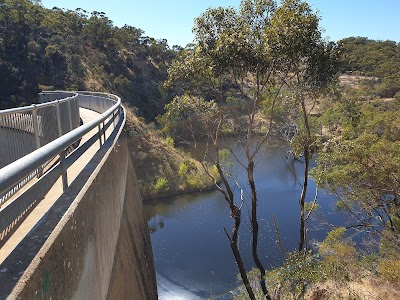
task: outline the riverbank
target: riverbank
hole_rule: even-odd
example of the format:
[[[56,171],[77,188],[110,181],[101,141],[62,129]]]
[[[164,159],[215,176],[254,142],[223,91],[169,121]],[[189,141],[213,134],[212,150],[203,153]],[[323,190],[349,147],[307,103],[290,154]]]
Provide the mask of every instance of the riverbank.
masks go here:
[[[202,191],[208,191],[214,189],[214,183],[207,174],[204,168],[215,178],[219,178],[216,170],[210,165],[204,165],[199,161],[191,157],[189,153],[174,147],[174,141],[170,138],[164,138],[159,130],[156,129],[154,124],[146,124],[143,119],[137,117],[132,111],[128,109],[127,114],[127,124],[126,128],[129,136],[128,143],[129,152],[134,163],[142,197],[146,201],[153,199],[159,199],[175,195],[186,193]]]

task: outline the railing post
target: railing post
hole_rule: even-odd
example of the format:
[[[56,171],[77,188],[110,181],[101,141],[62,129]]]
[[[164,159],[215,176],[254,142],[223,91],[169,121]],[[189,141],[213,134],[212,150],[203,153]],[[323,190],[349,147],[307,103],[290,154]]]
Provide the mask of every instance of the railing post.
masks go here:
[[[80,125],[80,113],[79,104],[78,97],[76,97],[74,101],[75,109],[76,123],[78,128]]]
[[[72,115],[71,100],[67,101],[68,105],[69,119],[70,127],[70,131],[74,130],[73,129]]]
[[[68,184],[67,171],[65,168],[65,150],[63,150],[60,154],[60,161],[62,176],[63,191],[64,191],[68,188]]]
[[[60,108],[59,106],[60,104],[58,100],[56,103],[56,114],[57,120],[58,132],[58,136],[61,137],[63,133],[62,132],[62,128],[61,119]]]
[[[36,105],[33,105],[34,107],[32,111],[32,119],[34,135],[35,139],[35,143],[36,149],[39,149],[40,147],[40,136],[38,122],[37,113],[37,109]],[[38,172],[38,177],[42,175],[43,169],[42,167],[41,167]]]
[[[105,125],[105,121],[102,122],[103,126],[103,143],[105,143],[106,139],[106,134]]]
[[[37,109],[36,105],[32,105],[34,106],[34,109],[32,111],[32,115],[33,127],[35,139],[36,149],[39,149],[40,147],[40,137],[38,124],[37,113]]]
[[[99,123],[98,127],[98,131],[99,141],[99,146],[101,147],[102,146],[101,135],[101,127]]]
[[[68,184],[67,171],[65,168],[65,162],[64,164],[65,158],[65,149],[59,154],[60,158],[60,161],[62,176],[63,189],[64,191],[68,188]],[[62,135],[61,119],[60,108],[60,104],[58,100],[56,103],[56,112],[57,118],[58,132],[60,138]]]

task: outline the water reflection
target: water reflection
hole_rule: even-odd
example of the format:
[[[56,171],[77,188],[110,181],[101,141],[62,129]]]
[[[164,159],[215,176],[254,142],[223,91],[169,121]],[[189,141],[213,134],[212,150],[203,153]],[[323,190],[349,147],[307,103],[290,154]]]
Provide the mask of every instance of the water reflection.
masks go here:
[[[231,230],[232,226],[229,209],[222,195],[217,191],[189,194],[152,202],[145,205],[145,211],[150,229],[158,282],[159,299],[204,299],[210,297],[221,299],[229,297],[229,291],[237,286],[237,269],[224,229]],[[278,223],[283,248],[285,252],[295,250],[298,244],[299,226],[299,214],[298,201],[301,189],[299,182],[302,172],[302,164],[298,162],[290,163],[285,158],[289,146],[282,142],[277,142],[270,146],[264,148],[256,163],[255,176],[259,200],[259,224],[260,228],[259,247],[260,258],[267,267],[278,266],[281,262],[273,221],[273,215]],[[250,216],[244,207],[240,235],[240,248],[248,271],[253,265],[251,254]],[[332,210],[333,197],[320,191],[319,202],[321,208],[318,214],[323,215],[331,222],[343,222]],[[233,164],[232,171],[245,193],[249,191],[247,184],[247,178],[239,164]],[[309,239],[323,240],[326,230],[310,230],[308,234]],[[315,183],[310,180],[308,202],[314,198]],[[319,223],[311,221],[308,228],[318,228]]]

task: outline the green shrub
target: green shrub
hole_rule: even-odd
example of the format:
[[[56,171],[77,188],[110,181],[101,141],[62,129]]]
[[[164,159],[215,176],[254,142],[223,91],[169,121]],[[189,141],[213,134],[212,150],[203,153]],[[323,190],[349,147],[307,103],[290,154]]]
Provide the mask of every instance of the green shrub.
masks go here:
[[[154,190],[156,194],[159,194],[169,190],[169,182],[167,178],[163,177],[162,177],[158,179],[154,187]]]
[[[216,166],[217,165],[213,165],[213,166],[208,167],[208,171],[211,175],[212,177],[218,181],[221,179],[220,176],[220,175]]]
[[[184,179],[186,176],[188,171],[188,167],[187,164],[183,163],[181,163],[179,167],[179,177]]]
[[[284,266],[280,268],[278,278],[282,285],[283,289],[286,289],[287,293],[292,295],[294,299],[300,299],[300,296],[303,292],[306,286],[316,282],[321,279],[320,274],[319,268],[320,268],[318,256],[313,254],[310,252],[298,252],[296,251],[288,254]]]
[[[347,264],[346,263],[350,260],[354,259],[356,253],[356,249],[352,244],[350,240],[345,237],[345,233],[346,229],[341,227],[329,232],[327,236],[321,244],[319,250],[320,254],[324,257],[324,259],[331,262]]]
[[[184,179],[187,176],[191,173],[197,171],[197,168],[194,162],[188,159],[186,159],[180,164],[179,169],[179,177]]]
[[[200,175],[196,174],[191,174],[189,175],[188,175],[185,181],[189,188],[192,189],[198,189],[200,190],[205,188],[206,187]]]
[[[378,269],[381,276],[385,279],[394,283],[396,283],[400,282],[400,259],[384,259],[379,262]]]
[[[169,136],[165,138],[165,141],[168,146],[173,147],[174,145],[174,141],[172,137]]]
[[[42,91],[52,91],[54,90],[54,86],[39,85],[39,89]],[[400,97],[400,94],[399,95]]]

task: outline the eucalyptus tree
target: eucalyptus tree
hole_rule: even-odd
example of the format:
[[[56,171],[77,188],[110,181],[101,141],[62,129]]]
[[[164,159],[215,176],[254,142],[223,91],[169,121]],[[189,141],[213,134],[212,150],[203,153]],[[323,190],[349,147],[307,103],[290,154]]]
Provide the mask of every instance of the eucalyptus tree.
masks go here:
[[[308,185],[310,159],[318,141],[318,128],[312,118],[311,113],[317,102],[317,98],[323,91],[326,86],[335,79],[338,71],[338,48],[335,43],[328,43],[322,39],[318,15],[314,13],[308,3],[300,0],[287,0],[277,9],[265,34],[268,42],[271,55],[274,59],[277,70],[276,75],[279,81],[283,83],[288,95],[288,121],[297,124],[298,133],[291,141],[295,154],[303,156],[304,161],[302,191],[299,199],[300,213],[300,236],[298,250],[302,251],[305,246],[307,229],[306,223],[315,205],[311,205],[307,212],[305,202]]]
[[[194,96],[200,96],[205,98],[208,100],[214,98],[222,99],[220,92],[221,80],[217,77],[210,67],[211,62],[200,51],[199,47],[193,47],[190,45],[177,53],[176,59],[174,59],[168,70],[168,78],[164,84],[165,88],[172,90],[175,94],[180,95],[185,93],[189,93]]]
[[[231,234],[225,230],[229,241],[244,284],[251,299],[256,299],[249,281],[239,248],[239,229],[241,222],[241,210],[245,200],[242,192],[240,199],[235,199],[234,190],[236,186],[243,191],[232,175],[225,170],[223,163],[223,153],[220,143],[222,132],[228,127],[240,124],[241,132],[245,135],[239,139],[247,158],[243,162],[231,152],[246,171],[251,192],[251,214],[250,219],[252,234],[252,252],[254,261],[260,273],[260,282],[263,293],[267,300],[271,298],[265,282],[265,268],[258,256],[258,238],[259,232],[257,214],[257,193],[253,175],[255,165],[254,160],[262,145],[267,141],[273,120],[262,139],[256,139],[254,132],[255,118],[260,106],[267,97],[272,97],[271,90],[274,69],[274,65],[270,58],[264,32],[269,24],[273,13],[276,8],[276,3],[271,0],[243,0],[239,9],[229,8],[217,8],[209,9],[195,20],[194,30],[196,43],[193,48],[182,51],[170,67],[167,85],[179,86],[184,96],[178,97],[168,106],[166,116],[173,117],[182,124],[187,124],[188,120],[204,121],[201,132],[206,132],[208,145],[205,155],[211,159],[217,170],[222,184],[215,178],[216,187],[224,196],[230,207],[231,215],[235,220]],[[234,99],[243,113],[239,113],[224,104],[227,100],[226,94],[227,86],[237,89],[239,95]],[[199,108],[205,106],[198,103],[204,103],[203,97],[216,100],[213,106],[216,110],[211,119],[198,116],[206,116]],[[209,150],[212,146],[216,155],[211,158]],[[193,131],[194,127],[183,126]],[[188,112],[187,107],[195,108]],[[188,102],[197,104],[188,106]],[[180,112],[177,118],[176,111]],[[209,176],[215,176],[209,172]]]
[[[234,177],[224,169],[220,142],[224,132],[230,126],[235,127],[235,133],[239,133],[238,142],[242,147],[246,159],[242,160],[231,150],[231,154],[246,171],[250,193],[250,225],[252,233],[252,255],[260,275],[260,285],[265,298],[271,299],[265,280],[265,269],[259,257],[258,248],[259,227],[258,222],[258,196],[254,177],[255,159],[262,146],[268,142],[274,122],[275,106],[284,88],[286,95],[291,94],[295,100],[291,109],[302,116],[305,131],[298,138],[306,157],[302,195],[300,199],[301,230],[299,250],[304,248],[306,227],[305,222],[310,213],[304,211],[310,153],[313,144],[309,113],[306,109],[306,98],[313,95],[332,79],[334,74],[335,46],[323,42],[318,25],[318,17],[314,14],[306,3],[299,1],[285,1],[279,8],[273,0],[243,0],[239,9],[229,8],[215,8],[209,9],[195,20],[194,30],[196,42],[193,48],[182,51],[170,67],[167,85],[180,87],[180,95],[167,107],[167,112],[163,118],[164,124],[172,121],[184,124],[183,128],[191,132],[199,131],[207,136],[207,148],[205,156],[210,156],[209,148],[213,147],[217,156],[210,158],[217,169],[222,184],[215,180],[216,187],[224,196],[228,203],[235,222],[231,234],[225,230],[245,287],[250,298],[255,299],[254,292],[249,282],[239,249],[239,227],[241,223],[241,212],[246,196]],[[269,112],[267,130],[260,136],[256,134],[256,116],[262,109]],[[234,107],[225,103],[232,98],[227,97],[226,88],[232,82],[231,88],[236,88],[239,96]],[[213,114],[204,114],[204,95],[213,99]],[[240,199],[236,199],[233,191],[237,187],[241,192]],[[193,127],[193,121],[200,122],[201,127]]]
[[[369,105],[360,108],[358,120],[354,122],[351,115],[345,115],[342,108],[340,114],[331,121],[341,124],[342,132],[340,136],[333,137],[326,143],[321,151],[318,159],[319,165],[313,172],[313,176],[318,180],[323,187],[336,195],[338,199],[337,208],[349,216],[347,227],[360,231],[370,232],[385,240],[390,242],[391,247],[400,251],[400,143],[400,129],[398,125],[400,121],[400,112],[396,104],[392,104],[393,108],[383,111],[382,105],[375,104],[375,106]]]

